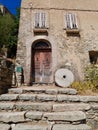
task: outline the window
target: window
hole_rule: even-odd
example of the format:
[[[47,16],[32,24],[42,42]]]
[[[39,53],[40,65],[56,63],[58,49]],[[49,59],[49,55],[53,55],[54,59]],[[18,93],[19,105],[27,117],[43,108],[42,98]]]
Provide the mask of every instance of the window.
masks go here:
[[[65,16],[65,20],[66,32],[67,30],[78,31],[78,23],[76,14],[72,13],[67,13]]]
[[[37,12],[36,14],[35,12],[35,16],[34,27],[37,28],[46,28],[46,14],[43,12]]]

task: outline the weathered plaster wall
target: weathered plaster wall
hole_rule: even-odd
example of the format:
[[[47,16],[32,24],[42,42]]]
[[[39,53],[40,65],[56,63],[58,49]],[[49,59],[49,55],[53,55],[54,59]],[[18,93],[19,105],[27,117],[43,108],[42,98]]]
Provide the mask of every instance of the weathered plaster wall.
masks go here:
[[[27,0],[22,0],[22,7],[27,8],[29,8],[29,4],[31,4],[32,2],[33,7],[40,8],[57,8],[61,9],[59,8],[73,9],[78,10],[76,9],[85,10],[97,10],[98,8],[98,4],[96,4],[97,2],[97,0],[92,0],[94,1],[88,0],[85,1],[81,0],[73,0],[75,1],[69,0],[62,0],[62,2],[59,0],[50,0],[44,1],[46,0],[39,0],[41,1],[37,0],[31,0],[25,1]]]

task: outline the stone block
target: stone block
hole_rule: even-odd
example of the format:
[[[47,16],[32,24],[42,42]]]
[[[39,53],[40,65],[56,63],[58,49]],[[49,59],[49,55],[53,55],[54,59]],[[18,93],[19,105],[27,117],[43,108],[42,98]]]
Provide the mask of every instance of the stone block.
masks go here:
[[[11,129],[13,130],[48,130],[48,125],[42,124],[17,124],[16,126]]]
[[[10,130],[10,125],[6,124],[0,124],[0,130]]]
[[[41,95],[37,95],[37,100],[42,101],[56,101],[57,97],[56,99],[56,95],[52,95],[40,94]]]
[[[77,109],[77,111],[84,110],[82,111],[88,110],[92,107],[88,104],[84,103],[73,103],[67,104],[69,103],[64,103],[62,104],[54,104],[53,107],[53,111],[57,112],[62,111],[70,111],[68,110],[72,111],[76,111]]]
[[[30,92],[35,93],[44,93],[45,91],[46,90],[42,88],[38,88],[28,87],[27,88],[23,88],[23,93],[30,93],[28,92],[32,93]]]
[[[24,116],[25,112],[0,112],[0,122],[5,122],[6,123],[13,122],[17,123],[20,122],[24,122],[25,121]]]
[[[8,90],[9,93],[14,94],[21,94],[23,89],[21,88],[12,88]]]
[[[98,110],[98,104],[92,104],[91,106],[93,110]]]
[[[27,101],[31,100],[29,101],[35,101],[36,97],[36,95],[34,94],[23,94],[19,95],[19,100]]]
[[[19,94],[3,94],[0,96],[0,100],[3,101],[13,101],[18,99]]]
[[[34,103],[30,102],[32,103],[28,102],[29,103],[22,102],[18,102],[18,104],[17,102],[15,106],[17,110],[30,110],[43,111],[51,111],[52,109],[52,104],[50,103]]]
[[[50,121],[70,121],[68,122],[72,121],[70,122],[75,121],[85,120],[86,118],[85,112],[84,114],[82,111],[67,111],[65,112],[60,112],[48,113],[44,114],[44,117],[48,119]]]
[[[68,103],[68,101],[73,102],[78,102],[79,100],[79,96],[73,95],[75,96],[71,95],[58,95],[57,98],[58,101],[60,102],[64,101],[62,102],[66,101],[65,102],[67,101]]]
[[[57,124],[55,125],[54,125],[52,130],[92,130],[90,126],[83,124],[79,125],[75,125],[65,124]]]
[[[2,102],[4,103],[0,103],[0,110],[13,110],[15,103],[10,102],[8,103]]]
[[[56,89],[46,89],[45,93],[47,94],[51,94],[54,95],[58,93],[58,90]]]
[[[79,96],[81,102],[98,102],[98,96]]]
[[[27,112],[25,115],[25,117],[33,120],[40,120],[42,117],[43,113],[42,112],[34,111],[29,111],[31,112]]]
[[[69,88],[64,88],[66,89],[59,89],[58,92],[60,94],[65,94],[72,95],[76,95],[77,94],[77,90]]]

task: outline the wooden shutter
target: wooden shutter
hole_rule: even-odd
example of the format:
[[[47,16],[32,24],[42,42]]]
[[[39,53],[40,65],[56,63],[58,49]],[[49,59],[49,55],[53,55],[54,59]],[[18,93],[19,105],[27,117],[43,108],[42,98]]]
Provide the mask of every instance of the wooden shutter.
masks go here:
[[[72,13],[68,13],[65,15],[66,29],[77,29],[78,27],[77,18],[76,14]]]
[[[48,24],[48,18],[47,13],[43,12],[38,12],[36,13],[35,13],[34,26],[36,28],[47,28]]]
[[[35,14],[34,24],[35,28],[38,28],[39,26],[39,17],[40,17],[38,12],[36,13]]]
[[[43,28],[46,27],[45,24],[46,20],[45,13],[42,13],[42,26]]]
[[[65,20],[66,28],[70,28],[70,19],[69,14],[66,14],[65,16]]]
[[[74,29],[78,28],[77,22],[77,18],[76,14],[71,14],[72,24],[72,28]]]

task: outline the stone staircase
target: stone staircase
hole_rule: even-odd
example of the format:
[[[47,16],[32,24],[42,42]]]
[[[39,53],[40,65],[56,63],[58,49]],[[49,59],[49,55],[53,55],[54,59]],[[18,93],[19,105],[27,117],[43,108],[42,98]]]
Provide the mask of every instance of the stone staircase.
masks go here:
[[[83,96],[77,95],[77,91],[75,89],[67,88],[61,88],[54,86],[50,86],[48,85],[46,86],[35,85],[31,87],[25,87],[25,86],[18,88],[10,88],[7,94],[2,94],[0,97],[0,130],[98,130],[97,124],[98,122],[95,120],[98,120],[98,96]],[[97,122],[95,124],[94,120],[95,121]]]

